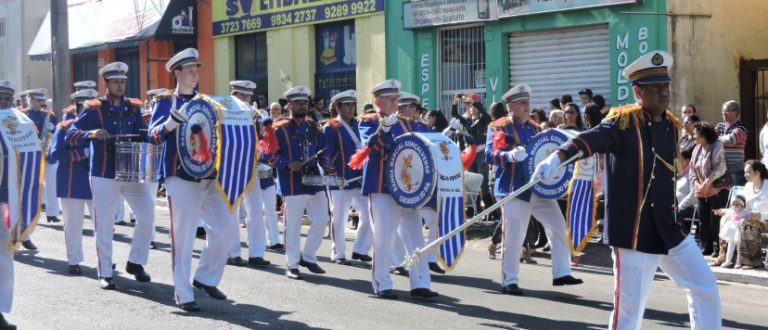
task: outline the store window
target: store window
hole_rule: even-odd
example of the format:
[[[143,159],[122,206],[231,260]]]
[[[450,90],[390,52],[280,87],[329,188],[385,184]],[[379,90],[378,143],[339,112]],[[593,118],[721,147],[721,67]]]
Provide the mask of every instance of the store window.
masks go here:
[[[473,92],[481,96],[481,101],[485,103],[485,87],[486,75],[484,33],[483,26],[472,26],[468,27],[448,28],[440,30],[440,71],[439,102],[437,106],[447,114],[450,112],[452,99],[455,94],[465,94]]]
[[[77,54],[72,55],[73,67],[73,71],[72,73],[74,81],[75,82],[87,80],[97,81],[99,77],[98,74],[98,58],[96,53]]]
[[[325,111],[329,111],[327,107],[332,96],[345,90],[356,89],[356,62],[355,39],[354,20],[350,20],[315,26],[315,41],[316,65],[314,97],[324,97],[326,107]]]
[[[239,36],[235,37],[236,51],[236,79],[245,80],[251,80],[257,84],[256,95],[264,93],[265,95],[268,90],[268,86],[266,33],[258,33]],[[268,102],[276,101],[279,96],[268,96]],[[265,108],[269,105],[260,105],[260,107]]]

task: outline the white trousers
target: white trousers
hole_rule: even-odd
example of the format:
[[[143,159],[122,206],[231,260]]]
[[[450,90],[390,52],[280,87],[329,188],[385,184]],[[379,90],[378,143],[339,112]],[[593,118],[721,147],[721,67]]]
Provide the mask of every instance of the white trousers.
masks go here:
[[[262,206],[264,223],[266,227],[268,244],[271,246],[280,243],[280,235],[278,225],[278,220],[276,206],[276,197],[277,199],[275,184],[269,187],[261,190]]]
[[[425,246],[436,240],[439,233],[438,230],[438,223],[437,214],[436,210],[427,207],[419,209],[420,215],[424,221],[425,225],[428,226],[428,235],[425,241]],[[429,263],[437,262],[438,260],[436,254],[438,249],[434,249],[431,253],[427,254],[426,257]]]
[[[306,194],[290,196],[284,196],[285,214],[285,224],[284,237],[286,257],[286,267],[290,269],[297,269],[301,258],[308,262],[317,263],[316,253],[322,242],[324,231],[329,221],[328,207],[328,203],[325,191],[321,191],[312,195]],[[304,210],[306,210],[310,224],[306,237],[306,241],[302,252],[300,243],[302,220]]]
[[[58,200],[57,195],[57,180],[56,176],[58,165],[58,163],[51,164],[46,161],[45,165],[44,182],[44,191],[45,195],[44,199],[46,206],[46,216],[59,216],[60,209]]]
[[[331,190],[331,211],[332,215],[331,222],[331,235],[333,243],[332,245],[331,260],[346,258],[346,249],[345,228],[352,208],[358,211],[359,216],[358,227],[355,241],[352,252],[360,254],[367,255],[373,243],[373,236],[368,211],[368,199],[363,195],[360,188],[348,190]]]
[[[667,255],[651,254],[623,248],[614,248],[612,255],[614,262],[614,306],[609,323],[609,329],[640,329],[647,300],[656,271],[659,266],[676,285],[686,292],[691,325],[691,329],[722,329],[721,305],[715,276],[702,255],[692,236],[688,236],[683,242],[671,249]]]
[[[165,184],[171,215],[172,265],[176,303],[180,304],[194,301],[194,292],[190,281],[192,257],[197,228],[201,218],[207,235],[206,243],[201,253],[197,270],[194,279],[205,285],[212,286],[218,286],[222,278],[226,261],[229,238],[227,232],[230,227],[237,225],[236,212],[230,213],[213,180],[203,180],[199,182],[187,181],[174,176],[166,179]]]
[[[404,245],[409,252],[424,246],[424,237],[422,233],[421,217],[416,209],[404,209],[388,194],[373,193],[369,196],[374,237],[374,252],[372,272],[372,283],[375,293],[394,288],[389,272],[391,263],[396,234],[399,228]],[[429,288],[431,280],[427,260],[422,258],[412,268],[409,275],[411,289],[424,288]]]
[[[502,269],[502,286],[519,283],[520,260],[519,260],[523,243],[532,214],[543,226],[551,245],[552,265],[552,274],[554,279],[571,274],[570,261],[570,247],[566,236],[565,219],[555,199],[545,199],[532,195],[529,203],[516,198],[502,205],[503,228]]]
[[[12,307],[14,286],[14,267],[13,252],[6,247],[10,239],[10,233],[5,224],[5,215],[7,211],[8,204],[0,204],[0,227],[0,313],[9,313]]]
[[[84,261],[82,245],[82,236],[84,217],[84,210],[87,205],[90,214],[93,214],[92,207],[93,207],[92,200],[69,198],[61,198],[61,202],[64,224],[64,235],[67,252],[67,258],[70,265],[77,265]]]
[[[262,191],[257,180],[252,188],[244,194],[243,201],[240,205],[240,208],[245,208],[248,215],[246,219],[248,240],[249,258],[258,257],[263,257],[266,249],[266,230],[263,218],[263,212]],[[229,249],[228,253],[229,257],[237,257],[241,256],[240,232],[239,221],[235,221],[229,230]]]
[[[135,226],[128,261],[135,264],[146,265],[154,226],[155,191],[152,190],[153,184],[149,183],[135,183],[119,182],[112,179],[91,176],[91,185],[93,196],[93,214],[98,261],[98,277],[112,277],[112,255],[114,220],[118,201],[117,195],[122,195],[137,215],[137,222]]]

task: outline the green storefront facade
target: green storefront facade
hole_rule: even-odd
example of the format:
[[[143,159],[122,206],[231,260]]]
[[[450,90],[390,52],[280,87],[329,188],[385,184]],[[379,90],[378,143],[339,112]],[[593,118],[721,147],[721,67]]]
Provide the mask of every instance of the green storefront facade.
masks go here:
[[[421,96],[426,108],[447,110],[452,94],[474,91],[483,95],[486,104],[496,101],[514,84],[527,83],[533,87],[534,101],[532,105],[548,109],[548,100],[563,93],[572,94],[576,101],[579,88],[590,88],[605,97],[612,106],[634,102],[630,85],[621,77],[621,70],[641,55],[654,50],[665,50],[667,45],[666,0],[625,1],[595,0],[589,8],[567,8],[554,11],[485,20],[443,21],[441,25],[404,29],[404,20],[412,16],[405,7],[416,3],[386,2],[385,15],[387,77],[401,80],[404,89]],[[507,0],[506,3],[529,3],[536,7],[535,0]],[[439,4],[439,0],[426,0]]]

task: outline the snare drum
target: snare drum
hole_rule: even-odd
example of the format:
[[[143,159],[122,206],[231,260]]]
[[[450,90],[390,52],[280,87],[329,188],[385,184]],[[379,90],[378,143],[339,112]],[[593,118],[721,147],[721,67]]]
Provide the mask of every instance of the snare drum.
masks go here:
[[[273,176],[273,169],[270,165],[262,163],[259,163],[257,167],[257,178],[261,179],[270,178]]]
[[[325,176],[327,185],[328,185],[332,187],[342,187],[342,189],[345,185],[345,182],[344,178],[335,176]]]
[[[326,184],[324,177],[319,175],[303,175],[301,179],[302,183],[303,184],[309,186],[325,186]]]
[[[117,141],[115,145],[115,180],[121,182],[128,182],[143,183],[158,182],[156,180],[160,165],[160,160],[161,146],[138,142]]]

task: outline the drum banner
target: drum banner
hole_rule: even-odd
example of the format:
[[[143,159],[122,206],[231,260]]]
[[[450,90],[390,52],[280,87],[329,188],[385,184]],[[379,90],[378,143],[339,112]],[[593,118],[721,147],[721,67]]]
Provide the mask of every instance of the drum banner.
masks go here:
[[[4,225],[9,229],[10,237],[7,248],[14,250],[35,228],[41,209],[41,188],[43,180],[44,166],[41,149],[34,122],[20,112],[10,109],[0,109],[0,121],[2,125],[2,145],[0,149],[2,153],[2,168],[1,173],[8,185],[8,207],[5,213]]]
[[[259,157],[257,150],[258,142],[256,127],[252,118],[252,110],[244,103],[231,96],[214,97],[215,102],[220,104],[218,120],[216,126],[218,141],[218,149],[216,163],[216,186],[227,205],[230,212],[234,212],[243,196],[253,185],[256,180],[257,168]]]
[[[589,238],[596,228],[596,211],[597,207],[596,188],[596,182],[598,170],[599,155],[594,156],[583,159],[576,164],[573,178],[569,183],[567,195],[566,227],[567,235],[571,244],[571,253],[576,254],[580,252],[584,249]]]
[[[424,134],[432,143],[430,146],[438,174],[437,194],[438,226],[437,235],[441,238],[464,223],[463,168],[461,160],[461,154],[457,145],[443,134],[436,133]],[[455,267],[462,254],[466,240],[465,231],[454,236],[438,247],[438,259],[444,269],[450,271]]]

